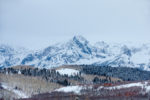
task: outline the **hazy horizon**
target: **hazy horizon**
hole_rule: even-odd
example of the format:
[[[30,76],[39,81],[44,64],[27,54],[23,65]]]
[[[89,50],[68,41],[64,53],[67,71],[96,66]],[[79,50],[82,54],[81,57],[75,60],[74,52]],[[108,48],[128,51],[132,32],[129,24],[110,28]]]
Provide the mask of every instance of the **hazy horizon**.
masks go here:
[[[36,49],[42,48],[62,41],[66,41],[70,39],[76,35],[80,35],[84,37],[92,43],[100,41],[113,42],[125,42],[130,41],[128,42],[146,43],[150,41],[149,36],[150,38],[150,1],[148,0],[107,0],[81,0],[83,1],[78,0],[74,1],[64,0],[23,0],[1,0],[0,3],[0,43],[8,44],[11,45],[15,45],[29,48]]]

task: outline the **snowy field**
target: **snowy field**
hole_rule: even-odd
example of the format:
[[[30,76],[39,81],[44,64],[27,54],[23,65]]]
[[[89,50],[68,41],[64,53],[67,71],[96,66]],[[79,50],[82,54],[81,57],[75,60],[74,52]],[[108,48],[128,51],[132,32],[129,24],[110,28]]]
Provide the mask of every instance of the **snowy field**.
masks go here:
[[[5,83],[2,83],[1,85],[4,89],[14,93],[19,97],[17,98],[27,98],[30,97],[26,95],[23,91],[15,89],[15,88],[9,86]]]
[[[74,69],[66,68],[62,68],[55,71],[59,72],[61,75],[65,75],[65,74],[69,76],[73,75],[72,76],[79,74],[79,71]]]
[[[138,87],[143,88],[141,89],[146,91],[142,91],[140,92],[145,92],[146,93],[150,92],[150,84],[149,86],[148,82],[142,82],[144,83],[140,82],[136,82],[138,83],[132,83],[120,85],[114,86],[108,86],[110,87],[104,86],[99,86],[96,90],[98,91],[106,89],[107,90],[118,90],[127,88]],[[88,86],[84,85],[85,86],[81,86],[77,85],[78,86],[70,86],[59,88],[61,89],[57,89],[54,91],[63,92],[67,92],[65,93],[74,92],[76,94],[80,94],[81,92],[81,90],[86,89],[92,89],[93,88],[92,85]]]

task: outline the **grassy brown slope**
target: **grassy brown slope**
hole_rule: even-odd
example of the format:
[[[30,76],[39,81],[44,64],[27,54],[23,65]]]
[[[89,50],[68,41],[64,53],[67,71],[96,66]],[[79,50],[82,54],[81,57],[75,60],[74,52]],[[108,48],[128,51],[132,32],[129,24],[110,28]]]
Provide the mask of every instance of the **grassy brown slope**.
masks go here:
[[[20,89],[26,94],[30,96],[31,95],[37,94],[41,93],[50,92],[56,89],[56,88],[60,88],[61,86],[55,83],[47,82],[48,81],[41,79],[43,78],[37,77],[27,76],[15,74],[11,75],[10,74],[6,75],[4,74],[0,74],[0,82],[6,83],[11,87],[15,88],[16,87]]]

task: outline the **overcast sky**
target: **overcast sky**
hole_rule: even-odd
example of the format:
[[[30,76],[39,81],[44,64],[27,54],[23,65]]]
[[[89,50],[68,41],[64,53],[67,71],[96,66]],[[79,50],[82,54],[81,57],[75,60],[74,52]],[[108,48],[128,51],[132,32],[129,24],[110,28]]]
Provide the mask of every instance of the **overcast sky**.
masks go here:
[[[60,41],[68,40],[75,35],[81,35],[88,39],[89,41],[93,43],[97,41],[116,42],[132,41],[135,42],[150,42],[150,0],[0,0],[0,43],[3,43],[13,45],[22,46],[34,49],[42,48]]]

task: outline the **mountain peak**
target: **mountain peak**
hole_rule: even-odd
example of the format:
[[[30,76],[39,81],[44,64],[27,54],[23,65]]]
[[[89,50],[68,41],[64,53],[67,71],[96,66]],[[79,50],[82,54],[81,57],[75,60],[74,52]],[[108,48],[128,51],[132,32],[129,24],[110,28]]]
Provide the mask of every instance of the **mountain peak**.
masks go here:
[[[73,38],[74,43],[75,42],[79,42],[83,44],[88,43],[88,42],[83,36],[79,35],[75,36]]]

